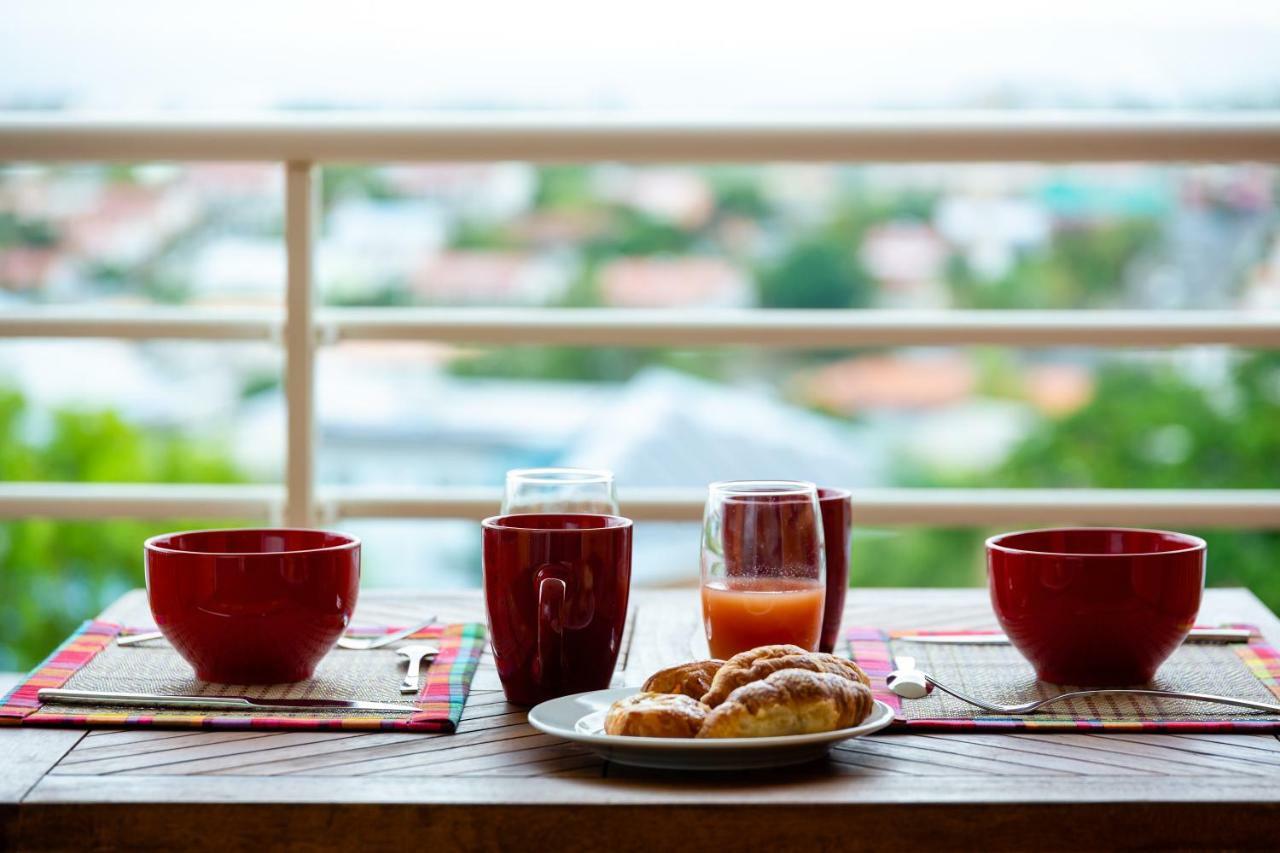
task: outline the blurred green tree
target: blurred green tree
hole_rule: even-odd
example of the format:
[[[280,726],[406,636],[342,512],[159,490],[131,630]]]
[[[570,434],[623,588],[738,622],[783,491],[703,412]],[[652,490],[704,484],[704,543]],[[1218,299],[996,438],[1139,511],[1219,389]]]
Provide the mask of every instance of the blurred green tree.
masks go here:
[[[979,585],[983,582],[982,555],[983,532],[967,528],[863,529],[855,527],[851,541],[850,586],[855,587],[960,587]],[[855,506],[854,519],[856,526],[857,514]]]
[[[1187,488],[1280,488],[1280,352],[1259,352],[1238,356],[1221,384],[1211,387],[1189,381],[1173,366],[1110,364],[1100,370],[1094,398],[1088,405],[1064,418],[1042,422],[995,473],[989,485],[1006,487]],[[1198,531],[1209,543],[1208,580],[1216,585],[1246,585],[1275,610],[1280,604],[1280,533],[1247,531]]]
[[[866,307],[871,301],[873,283],[856,258],[849,244],[840,241],[812,237],[791,247],[778,263],[758,277],[760,305],[769,308],[837,308]]]
[[[192,520],[80,522],[29,519],[0,524],[0,670],[28,668],[46,654],[80,622],[129,589],[143,585],[141,542],[151,535],[181,527],[217,526]],[[0,480],[24,481],[218,483],[238,482],[243,479],[223,451],[182,438],[143,432],[109,411],[60,410],[39,431],[28,428],[32,413],[20,393],[0,390]]]
[[[507,347],[465,354],[455,358],[448,365],[449,372],[459,376],[557,381],[620,382],[628,379],[651,361],[651,353],[641,349],[607,348],[546,347]]]
[[[1152,249],[1159,238],[1159,225],[1155,220],[1134,219],[1062,230],[1055,233],[1046,247],[1022,255],[1008,273],[993,280],[982,279],[975,274],[961,256],[953,256],[949,263],[948,278],[956,307],[982,309],[1045,309],[1098,308],[1116,304],[1123,295],[1122,285],[1131,263],[1143,253]]]
[[[597,203],[591,185],[591,170],[588,166],[568,164],[543,165],[537,170],[538,182],[534,200],[536,207],[545,209],[593,206]]]
[[[321,170],[321,206],[326,211],[332,208],[337,201],[343,198],[359,198],[377,200],[385,200],[397,198],[398,194],[387,179],[381,168],[375,166],[353,165],[328,165]]]
[[[716,200],[716,212],[722,216],[734,216],[757,220],[764,220],[772,216],[773,212],[759,182],[751,172],[722,172],[712,172],[712,182]]]
[[[25,246],[36,248],[49,248],[55,246],[60,238],[54,223],[41,219],[25,219],[14,213],[0,210],[0,247]]]
[[[630,208],[618,207],[611,211],[610,226],[588,242],[585,248],[586,257],[593,263],[621,256],[637,256],[687,253],[696,247],[699,237],[698,233],[668,222],[662,221],[642,212]]]
[[[501,251],[521,248],[520,241],[513,237],[507,225],[484,223],[468,220],[459,221],[449,239],[449,248],[457,250],[480,251]]]
[[[934,485],[1019,488],[1280,488],[1280,353],[1262,352],[1239,355],[1222,383],[1210,387],[1189,381],[1174,366],[1115,362],[1101,367],[1093,400],[1072,414],[1042,420],[994,472],[964,481],[936,479]],[[854,586],[981,584],[985,530],[914,530],[863,535],[854,540],[851,575]],[[1207,577],[1209,585],[1248,587],[1273,610],[1280,608],[1280,534],[1272,531],[1192,530],[1209,542]]]

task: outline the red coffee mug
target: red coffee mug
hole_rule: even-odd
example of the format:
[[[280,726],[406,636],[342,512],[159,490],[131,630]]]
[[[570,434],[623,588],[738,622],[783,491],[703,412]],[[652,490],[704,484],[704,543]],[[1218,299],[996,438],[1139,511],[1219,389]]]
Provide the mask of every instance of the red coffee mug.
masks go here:
[[[521,514],[491,517],[483,521],[483,579],[490,636],[496,665],[508,700],[529,706],[554,697],[608,687],[616,664],[627,613],[631,567],[632,521],[616,516],[588,514]]]
[[[832,653],[838,640],[849,582],[851,527],[852,517],[851,494],[847,489],[820,487],[817,492],[823,526],[826,568],[826,591],[822,631],[818,651]]]
[[[344,534],[304,529],[236,529],[181,532],[154,537],[145,542],[146,581],[152,614],[161,632],[204,681],[235,684],[264,684],[297,681],[311,677],[315,667],[347,628],[357,599],[360,571],[360,541]]]
[[[1032,663],[1041,681],[1082,686],[1136,685],[1149,682],[1159,667],[1183,641],[1196,620],[1204,583],[1206,543],[1197,537],[1172,532],[1116,528],[1077,528],[1006,533],[986,540],[990,595],[997,618],[1014,646]]]

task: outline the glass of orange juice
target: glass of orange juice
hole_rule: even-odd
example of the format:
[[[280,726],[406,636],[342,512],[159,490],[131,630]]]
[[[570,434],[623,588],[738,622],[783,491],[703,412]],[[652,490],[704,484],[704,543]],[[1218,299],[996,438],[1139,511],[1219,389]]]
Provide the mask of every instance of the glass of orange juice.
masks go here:
[[[825,596],[825,563],[822,522],[815,484],[797,481],[729,481],[711,483],[703,521],[701,555],[703,617],[712,656],[723,659],[756,646],[787,643],[816,651],[820,640]]]

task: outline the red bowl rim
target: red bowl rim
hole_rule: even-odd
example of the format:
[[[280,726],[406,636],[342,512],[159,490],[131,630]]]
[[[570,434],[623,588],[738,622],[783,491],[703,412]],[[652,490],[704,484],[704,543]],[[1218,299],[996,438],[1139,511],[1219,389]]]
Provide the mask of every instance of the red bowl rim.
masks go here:
[[[482,522],[482,528],[490,530],[505,530],[540,533],[544,534],[603,533],[613,530],[629,528],[633,526],[632,520],[619,515],[603,513],[572,513],[549,512],[545,513],[514,513],[502,514],[485,518]],[[525,526],[512,522],[521,518],[546,516],[584,516],[606,519],[610,522],[600,527],[576,528],[553,528]]]
[[[346,533],[316,528],[278,527],[249,527],[247,528],[219,528],[188,530],[165,533],[148,538],[144,543],[144,550],[179,555],[242,557],[265,557],[285,555],[299,555],[337,552],[359,548],[361,544],[360,538]],[[289,532],[312,533],[320,533],[346,538],[346,542],[317,548],[295,549],[280,551],[246,551],[242,552],[181,549],[160,544],[160,540],[164,540],[180,536],[214,533],[291,533]]]
[[[1193,535],[1180,532],[1145,528],[1101,526],[1097,527],[1081,526],[1074,527],[1040,528],[1005,532],[989,537],[985,543],[986,549],[1012,554],[1101,558],[1124,558],[1160,556],[1187,553],[1204,550],[1208,547],[1204,539]],[[1153,551],[1138,551],[1118,553],[1106,553],[1047,551],[1013,547],[1002,543],[997,540],[1028,534],[1062,532],[1065,531],[1088,531],[1126,533],[1141,533],[1156,534],[1173,537],[1186,542],[1186,546],[1175,550]]]

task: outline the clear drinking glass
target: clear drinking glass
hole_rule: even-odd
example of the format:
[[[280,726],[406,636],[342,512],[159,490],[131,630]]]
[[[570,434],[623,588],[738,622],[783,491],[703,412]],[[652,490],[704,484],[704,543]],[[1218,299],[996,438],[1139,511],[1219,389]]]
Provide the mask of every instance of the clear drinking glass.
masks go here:
[[[605,470],[548,467],[540,468],[514,469],[508,472],[501,509],[502,514],[523,513],[581,513],[617,515],[618,509],[613,472]]]
[[[731,481],[711,484],[705,510],[701,550],[703,615],[708,642],[713,656],[722,659],[757,646],[788,643],[813,651],[819,647],[825,599],[825,564],[823,526],[815,484],[797,481]]]

